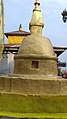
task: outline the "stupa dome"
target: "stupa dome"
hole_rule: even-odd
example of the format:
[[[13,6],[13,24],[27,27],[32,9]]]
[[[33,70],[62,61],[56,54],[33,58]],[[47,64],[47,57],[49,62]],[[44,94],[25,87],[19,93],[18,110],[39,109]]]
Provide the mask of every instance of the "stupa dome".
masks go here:
[[[49,56],[51,57],[52,55],[52,57],[55,56],[55,53],[54,53],[52,45],[49,39],[45,37],[37,35],[38,36],[34,35],[30,35],[26,37],[25,37],[22,43],[18,52],[19,55],[27,54],[28,55],[36,55]]]

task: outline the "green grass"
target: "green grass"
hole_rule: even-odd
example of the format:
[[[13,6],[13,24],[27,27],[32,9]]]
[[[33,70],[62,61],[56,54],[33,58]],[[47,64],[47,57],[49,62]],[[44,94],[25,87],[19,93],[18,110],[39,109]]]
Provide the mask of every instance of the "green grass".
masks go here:
[[[61,117],[63,118],[67,118],[67,96],[43,96],[31,95],[25,96],[27,95],[14,94],[4,93],[0,93],[0,116],[8,116],[20,118],[22,117],[25,118],[61,118]]]
[[[67,119],[67,113],[18,113],[4,112],[0,112],[0,116],[7,116],[8,114],[8,117],[23,118],[41,118],[54,119],[61,119],[59,118],[63,119]]]

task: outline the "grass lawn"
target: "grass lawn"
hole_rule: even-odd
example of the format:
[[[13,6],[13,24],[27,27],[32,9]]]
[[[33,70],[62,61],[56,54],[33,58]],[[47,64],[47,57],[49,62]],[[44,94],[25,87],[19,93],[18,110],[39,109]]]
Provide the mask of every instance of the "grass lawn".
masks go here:
[[[59,118],[63,119],[65,118],[67,119],[67,96],[45,96],[29,95],[14,94],[6,93],[2,93],[1,91],[0,96],[0,116],[7,116],[21,118]]]
[[[61,119],[59,118],[63,119],[67,119],[67,113],[19,113],[5,112],[0,112],[0,116],[5,116],[19,118],[46,118],[51,119],[49,118],[54,119]]]

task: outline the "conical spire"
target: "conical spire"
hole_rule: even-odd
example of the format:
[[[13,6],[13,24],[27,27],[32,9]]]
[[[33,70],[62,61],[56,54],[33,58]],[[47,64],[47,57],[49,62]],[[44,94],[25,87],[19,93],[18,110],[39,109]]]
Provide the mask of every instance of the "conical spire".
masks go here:
[[[40,3],[39,0],[36,0],[34,4],[35,6],[34,11],[33,9],[33,13],[31,21],[29,24],[29,28],[31,33],[36,33],[41,35],[42,33],[42,28],[44,27],[44,23],[42,17],[41,10],[39,8]]]

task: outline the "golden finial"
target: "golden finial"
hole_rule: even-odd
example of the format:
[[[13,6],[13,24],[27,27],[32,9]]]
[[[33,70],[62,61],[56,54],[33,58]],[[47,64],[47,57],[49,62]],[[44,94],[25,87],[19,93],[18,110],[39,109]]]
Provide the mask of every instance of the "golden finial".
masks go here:
[[[22,25],[20,23],[19,30],[20,31],[22,31]]]
[[[39,0],[36,0],[34,4],[35,5],[35,9],[33,10],[39,10],[38,6],[39,6],[40,4]]]

